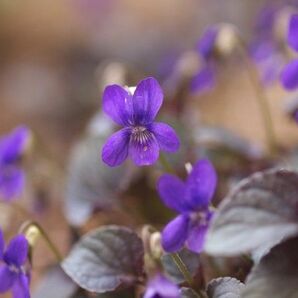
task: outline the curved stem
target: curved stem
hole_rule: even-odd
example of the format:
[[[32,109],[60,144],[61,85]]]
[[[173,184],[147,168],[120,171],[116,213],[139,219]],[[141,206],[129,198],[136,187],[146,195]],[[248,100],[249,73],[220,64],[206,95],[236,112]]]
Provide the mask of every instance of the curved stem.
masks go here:
[[[188,270],[186,266],[180,257],[178,253],[172,253],[171,256],[174,262],[181,273],[182,274],[189,285],[190,286],[192,286],[193,282],[192,277]]]
[[[59,263],[64,259],[55,245],[51,240],[43,228],[36,222],[28,221],[30,222],[26,222],[21,228],[21,232],[25,234],[29,231],[29,229],[33,227],[37,229],[39,233],[43,238],[51,251],[52,251],[56,258]]]
[[[238,44],[240,53],[245,64],[247,71],[248,76],[257,98],[261,114],[262,114],[263,121],[266,139],[267,145],[271,153],[275,154],[277,150],[277,145],[273,122],[269,105],[267,97],[263,88],[258,78],[257,79],[257,74],[256,70],[252,65],[248,55],[247,50],[245,43],[239,35],[238,36],[239,43]]]

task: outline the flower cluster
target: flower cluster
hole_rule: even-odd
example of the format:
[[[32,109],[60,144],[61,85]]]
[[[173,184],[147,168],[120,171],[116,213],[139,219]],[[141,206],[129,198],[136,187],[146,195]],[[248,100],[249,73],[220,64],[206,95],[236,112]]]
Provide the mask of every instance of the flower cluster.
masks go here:
[[[185,183],[177,177],[172,175],[166,174],[161,177],[158,182],[158,190],[161,198],[166,206],[178,212],[180,214],[164,228],[162,235],[162,244],[165,250],[169,252],[175,252],[179,250],[186,244],[189,249],[198,253],[202,251],[205,237],[212,214],[212,212],[209,207],[210,203],[215,191],[217,182],[217,176],[214,168],[210,161],[206,159],[201,159],[194,166]]]
[[[23,170],[20,164],[20,160],[26,148],[26,146],[30,137],[30,132],[28,128],[24,126],[20,126],[15,129],[9,134],[5,136],[0,139],[0,194],[4,200],[11,200],[16,198],[20,195],[23,190],[25,181],[25,175]]]
[[[12,291],[12,298],[30,298],[29,286],[30,280],[30,274],[25,266],[26,264],[28,253],[28,243],[26,239],[23,235],[18,235],[13,238],[5,249],[5,243],[2,231],[0,229],[0,257],[2,264],[0,267],[0,293],[4,293],[10,290]]]
[[[153,78],[147,78],[140,82],[133,93],[128,88],[127,90],[118,85],[113,85],[106,87],[103,97],[103,110],[108,115],[119,125],[124,127],[112,135],[107,141],[102,150],[102,160],[111,167],[118,166],[124,162],[128,155],[137,166],[141,166],[154,164],[158,160],[160,150],[168,152],[174,152],[178,150],[179,146],[179,140],[174,130],[169,125],[159,122],[153,122],[163,102],[163,93],[157,81]]]

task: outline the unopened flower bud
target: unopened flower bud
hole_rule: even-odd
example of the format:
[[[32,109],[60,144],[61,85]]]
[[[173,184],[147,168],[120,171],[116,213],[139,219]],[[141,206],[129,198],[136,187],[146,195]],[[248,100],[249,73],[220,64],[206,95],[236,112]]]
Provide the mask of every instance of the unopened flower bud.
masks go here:
[[[152,256],[156,259],[160,259],[163,253],[163,250],[161,244],[161,233],[159,232],[155,232],[151,235],[150,240],[150,249]]]
[[[238,38],[237,29],[234,25],[230,24],[222,24],[219,28],[218,34],[216,40],[216,49],[219,53],[220,54],[225,56],[229,55],[233,52],[236,47],[238,42]]]
[[[38,240],[40,235],[40,231],[39,230],[35,225],[32,225],[28,227],[25,232],[24,235],[26,238],[30,246],[30,247],[34,247],[36,244]]]

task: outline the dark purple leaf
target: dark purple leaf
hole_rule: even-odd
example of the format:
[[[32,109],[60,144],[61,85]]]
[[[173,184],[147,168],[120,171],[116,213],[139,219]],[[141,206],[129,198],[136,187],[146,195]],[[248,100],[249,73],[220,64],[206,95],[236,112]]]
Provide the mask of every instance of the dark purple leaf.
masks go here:
[[[256,173],[239,183],[237,187],[227,196],[221,204],[211,224],[211,227],[207,236],[206,251],[211,254],[226,256],[232,256],[244,253],[249,253],[259,250],[265,252],[285,238],[298,235],[298,173],[291,171],[274,169]]]
[[[84,236],[74,247],[67,258],[62,262],[62,267],[67,274],[81,287],[89,291],[99,293],[103,293],[121,288],[128,287],[134,284],[143,273],[143,265],[144,251],[142,241],[134,232],[127,228],[116,226],[107,226],[95,230]]]

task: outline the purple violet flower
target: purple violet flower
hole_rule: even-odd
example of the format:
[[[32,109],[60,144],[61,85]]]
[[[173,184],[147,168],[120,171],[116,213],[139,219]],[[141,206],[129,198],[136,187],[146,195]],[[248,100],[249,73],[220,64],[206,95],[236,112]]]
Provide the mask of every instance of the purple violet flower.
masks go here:
[[[28,252],[28,243],[24,235],[18,235],[13,238],[10,242],[5,251],[4,249],[5,243],[1,229],[0,232],[0,257],[2,261],[2,265],[0,265],[0,293],[4,293],[10,290],[12,291],[12,298],[30,298],[29,283],[30,285],[30,275],[26,269],[25,265],[27,260]]]
[[[146,291],[144,295],[144,298],[179,298],[180,296],[179,289],[177,285],[172,282],[163,275],[159,274],[158,274],[148,282]]]
[[[164,123],[158,122],[153,122],[163,102],[163,93],[159,84],[154,78],[146,78],[138,84],[133,94],[127,90],[118,85],[111,85],[105,88],[103,96],[103,110],[108,115],[118,124],[124,127],[112,135],[107,141],[102,150],[102,160],[108,165],[112,167],[118,166],[124,162],[128,155],[134,162],[138,166],[150,165],[155,163],[159,156],[159,151],[174,152],[178,150],[180,144],[177,136],[173,128]]]
[[[6,135],[0,139],[0,193],[4,200],[12,200],[16,198],[20,195],[23,190],[25,182],[25,175],[23,170],[19,164],[20,159],[24,152],[30,136],[30,132],[28,128],[24,126],[20,126],[15,129],[10,133]]]
[[[210,161],[206,159],[201,159],[194,166],[185,183],[177,177],[172,175],[166,174],[159,179],[157,188],[160,196],[166,206],[180,213],[177,217],[167,224],[162,233],[162,245],[166,252],[175,252],[180,250],[184,244],[191,250],[198,253],[202,251],[205,237],[208,227],[209,222],[212,216],[212,212],[209,207],[210,202],[215,192],[217,181],[217,175],[213,166]]]

